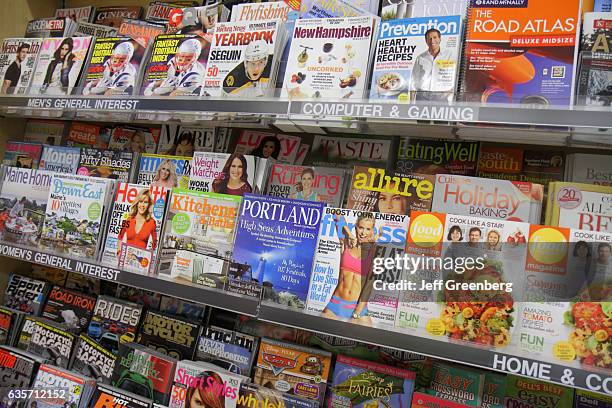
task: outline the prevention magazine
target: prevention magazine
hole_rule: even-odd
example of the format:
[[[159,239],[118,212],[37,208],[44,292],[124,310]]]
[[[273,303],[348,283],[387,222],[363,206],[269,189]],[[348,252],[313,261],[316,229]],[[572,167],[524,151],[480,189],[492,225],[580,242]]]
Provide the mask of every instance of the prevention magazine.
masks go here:
[[[173,189],[169,203],[162,238],[158,270],[158,274],[180,281],[212,287],[222,287],[227,274],[228,262],[231,258],[236,231],[236,224],[241,201],[240,196],[213,193],[182,189]]]
[[[447,140],[435,140],[408,138],[400,138],[399,145],[397,151],[395,170],[401,173],[440,174],[455,174],[469,176],[475,176],[478,164],[480,143],[478,142]]]
[[[189,178],[189,189],[207,192],[212,192],[223,194],[242,196],[246,193],[250,193],[254,191],[256,170],[256,158],[250,155],[204,152],[195,152],[193,155],[191,171]]]
[[[463,72],[461,94],[463,100],[485,103],[498,103],[570,106],[574,104],[574,86],[576,77],[580,20],[580,0],[568,0],[554,8],[542,2],[516,2],[511,5],[492,2],[472,2],[468,12],[464,58],[466,62]]]
[[[118,262],[125,245],[136,247],[148,253],[148,260],[152,262],[156,259],[157,248],[165,213],[167,198],[169,191],[163,187],[153,186],[148,187],[140,185],[120,182],[117,186],[107,228],[101,261],[107,265],[118,266]],[[137,232],[136,228],[139,218],[144,216],[144,222]]]
[[[103,236],[103,230],[102,226],[105,221],[112,189],[115,185],[108,179],[53,173],[45,212],[45,216],[40,242],[43,247],[62,253],[66,253],[80,257],[96,258]]]
[[[240,133],[234,152],[236,154],[250,155],[262,158],[271,158],[283,163],[293,164],[298,154],[301,138],[298,136],[264,132],[255,130],[243,130]]]
[[[41,48],[43,39],[21,38],[7,38],[2,41],[0,57],[0,75],[2,82],[0,89],[0,94],[24,94],[28,89],[32,80],[34,70],[38,54]]]
[[[448,213],[514,221],[528,222],[536,224],[540,222],[544,190],[542,185],[528,182],[487,179],[455,175],[437,174],[432,202],[432,212]]]
[[[266,189],[266,194],[271,196],[312,201],[319,201],[331,206],[337,207],[341,206],[345,189],[345,172],[342,168],[320,167],[297,166],[288,164],[274,163],[271,168]]]
[[[92,37],[64,37],[60,38],[46,38],[43,41],[34,72],[29,93],[47,95],[51,96],[56,95],[70,95],[78,80],[88,55],[90,45],[92,41]]]
[[[0,233],[3,240],[34,247],[38,244],[43,227],[51,182],[54,173],[49,171],[32,169],[21,169],[14,167],[2,166],[2,184],[0,192],[0,204],[2,209],[1,216],[4,227]]]
[[[148,96],[196,96],[201,94],[210,48],[210,43],[204,38],[196,34],[163,34],[157,36],[153,42],[147,63],[145,67],[141,88],[141,94]]]
[[[81,153],[81,149],[77,147],[71,147],[48,145],[44,145],[43,148],[39,165],[39,169],[53,172],[71,174],[76,174],[79,167]]]
[[[425,101],[450,102],[454,100],[460,60],[462,28],[462,15],[421,17],[384,21],[380,23],[369,98],[376,100],[391,100],[404,102]]]
[[[137,89],[137,84],[141,69],[145,48],[129,37],[109,37],[107,38],[96,38],[92,46],[92,52],[87,62],[83,82],[83,95],[133,95]]]
[[[293,99],[318,98],[343,98],[356,99],[363,98],[369,71],[369,56],[377,18],[373,16],[326,19],[301,19],[296,21],[281,93],[281,97]]]
[[[265,288],[263,292],[264,299],[277,303],[297,308],[305,307],[319,228],[325,204],[318,202],[245,194],[242,202],[232,257],[233,264],[231,269],[227,290],[238,293],[251,295]]]
[[[213,36],[207,70],[201,94],[207,96],[224,96],[249,98],[253,97],[274,96],[276,77],[279,62],[277,57],[283,48],[286,41],[286,31],[281,20],[260,20],[258,21],[237,21],[217,24]]]
[[[137,178],[137,184],[149,186],[154,186],[163,187],[169,189],[178,187],[183,188],[187,188],[188,186],[191,162],[191,158],[167,155],[161,155],[145,153],[140,156],[139,167]]]

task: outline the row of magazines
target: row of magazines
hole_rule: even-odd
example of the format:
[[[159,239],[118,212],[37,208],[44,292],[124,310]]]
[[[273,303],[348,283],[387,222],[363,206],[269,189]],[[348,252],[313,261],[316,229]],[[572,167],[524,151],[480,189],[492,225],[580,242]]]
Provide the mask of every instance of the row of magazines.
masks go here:
[[[90,22],[73,22],[68,16],[34,20],[27,25],[26,36],[43,38],[8,38],[3,41],[0,62],[3,93],[58,95],[76,94],[103,95],[250,97],[273,96],[292,99],[364,99],[406,102],[423,101],[449,102],[455,100],[495,103],[568,106],[575,103],[610,106],[612,59],[610,49],[612,18],[610,12],[591,12],[581,15],[581,0],[565,1],[553,10],[538,3],[499,5],[495,2],[448,1],[448,7],[433,6],[429,0],[412,1],[408,18],[390,18],[381,22],[379,17],[348,2],[314,0],[307,12],[298,12],[286,1],[233,5],[229,17],[217,3],[194,7],[177,8],[154,1],[144,21],[127,18],[111,33],[96,29],[93,36]],[[397,4],[394,13],[406,16],[407,8]],[[84,8],[87,19],[94,17],[92,8]],[[105,23],[97,14],[95,22]],[[59,15],[71,15],[68,10]]]
[[[460,341],[502,348],[510,353],[527,353],[568,365],[611,368],[607,312],[612,264],[612,187],[568,182],[550,182],[546,201],[542,184],[443,174],[431,175],[386,173],[382,168],[356,166],[349,184],[341,169],[324,170],[303,166],[294,181],[278,182],[289,175],[286,165],[248,155],[197,151],[192,158],[146,154],[140,155],[137,174],[128,181],[7,166],[2,167],[0,230],[2,241],[64,256],[55,259],[60,267],[64,258],[87,258],[107,266],[185,284],[210,287],[316,313],[326,317],[408,332],[442,341]],[[585,303],[600,312],[587,324],[573,315],[574,305]],[[289,197],[284,186],[299,185]],[[545,225],[539,225],[545,200]],[[331,194],[335,190],[349,193]]]
[[[0,373],[4,381],[0,392],[1,408],[42,407],[110,407],[235,408],[279,407],[308,408],[349,406],[363,408],[381,406],[422,408],[432,405],[449,408],[482,407],[499,408],[528,403],[536,398],[553,402],[560,407],[592,408],[604,406],[611,401],[609,396],[544,382],[435,360],[411,353],[364,345],[315,333],[296,333],[293,337],[276,326],[254,321],[238,330],[243,318],[212,309],[204,318],[203,308],[195,313],[179,306],[175,299],[121,285],[88,293],[76,291],[73,284],[89,280],[83,276],[66,276],[46,268],[39,271],[47,281],[15,274],[11,275],[4,295],[6,307],[0,307]]]

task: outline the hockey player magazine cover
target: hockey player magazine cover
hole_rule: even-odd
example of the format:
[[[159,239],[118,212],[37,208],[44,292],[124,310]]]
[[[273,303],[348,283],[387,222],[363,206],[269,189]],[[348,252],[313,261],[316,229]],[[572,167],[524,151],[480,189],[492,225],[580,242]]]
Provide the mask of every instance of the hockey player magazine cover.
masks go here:
[[[286,31],[281,20],[264,20],[221,23],[217,24],[213,37],[208,67],[204,84],[202,95],[209,96],[255,97],[268,96],[273,94],[277,70],[277,61],[275,57],[282,49],[286,40]]]
[[[136,84],[140,72],[144,49],[138,42],[132,40],[128,37],[112,37],[108,38],[96,38],[92,50],[85,73],[83,95],[132,95],[136,90]]]
[[[0,61],[0,94],[22,94],[26,92],[31,82],[37,57],[41,47],[42,39],[14,38],[8,38],[3,40],[1,48]]]

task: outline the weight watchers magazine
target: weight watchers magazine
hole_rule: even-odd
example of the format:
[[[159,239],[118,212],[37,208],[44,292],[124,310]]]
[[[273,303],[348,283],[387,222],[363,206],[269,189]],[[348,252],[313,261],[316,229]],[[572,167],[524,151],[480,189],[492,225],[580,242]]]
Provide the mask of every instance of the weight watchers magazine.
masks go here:
[[[254,97],[273,96],[274,92],[279,61],[277,57],[284,46],[286,39],[286,31],[281,20],[262,20],[258,21],[240,21],[217,24],[213,37],[207,70],[201,95],[210,96],[225,96],[249,98]]]
[[[227,270],[227,262],[231,256],[235,235],[237,218],[241,197],[229,195],[173,188],[163,233],[158,273],[179,281],[184,280],[205,286],[222,287]]]
[[[64,37],[62,38],[46,38],[43,41],[34,72],[29,93],[47,95],[51,96],[56,95],[70,95],[73,89],[76,85],[88,55],[90,45],[92,41],[92,37]]]
[[[201,152],[196,152],[193,156],[191,172],[189,179],[189,188],[194,190],[224,194],[242,196],[246,193],[252,193],[255,185],[256,165],[255,167],[256,158],[249,155],[223,153]]]
[[[41,48],[42,43],[42,39],[18,38],[7,38],[2,41],[0,59],[0,76],[2,83],[0,90],[0,94],[24,94],[30,86],[38,54]]]
[[[177,187],[184,188],[188,187],[191,162],[191,158],[176,156],[150,154],[146,153],[141,155],[139,165],[139,170],[137,178],[137,184],[149,186],[154,186],[163,187],[168,189]]]
[[[391,20],[382,22],[379,29],[369,97],[374,100],[391,100],[404,102],[423,101],[431,101],[450,102],[454,99],[460,60],[462,28],[462,15],[438,16]]]
[[[296,21],[281,93],[281,97],[293,99],[314,98],[339,98],[358,99],[363,97],[367,84],[369,68],[369,56],[377,18],[372,16],[361,17],[326,19],[305,19]]]
[[[337,207],[341,206],[345,189],[345,178],[346,172],[340,168],[312,167],[291,165],[274,163],[271,168],[266,190],[266,194],[270,196],[323,202],[328,205]]]

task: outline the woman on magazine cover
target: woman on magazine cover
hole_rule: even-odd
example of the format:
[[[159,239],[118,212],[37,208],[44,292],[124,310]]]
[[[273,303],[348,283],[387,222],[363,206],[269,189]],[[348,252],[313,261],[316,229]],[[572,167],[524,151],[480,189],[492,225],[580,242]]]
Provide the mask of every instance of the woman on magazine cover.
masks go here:
[[[246,158],[240,154],[232,154],[227,160],[221,173],[213,182],[212,186],[213,192],[217,193],[242,196],[246,193],[252,193],[252,187],[248,181],[248,170]]]
[[[153,201],[149,189],[144,189],[139,194],[130,209],[129,218],[122,221],[122,227],[118,235],[117,256],[121,251],[122,239],[126,236],[126,244],[145,249],[151,239],[151,249],[155,250],[157,243],[156,222],[152,215]]]
[[[310,168],[304,168],[301,174],[300,182],[296,183],[296,192],[290,195],[292,199],[297,199],[311,201],[318,201],[318,192],[312,189],[315,177],[314,169]]]
[[[218,388],[209,386],[210,379],[212,378],[214,383],[218,384],[219,387],[223,387],[224,383],[221,377],[216,373],[212,371],[206,371],[197,376],[202,381],[193,381],[194,385],[188,387],[186,392],[185,401],[185,408],[225,408],[225,400],[224,393],[217,392]]]
[[[41,93],[48,94],[67,94],[69,85],[69,75],[75,60],[75,56],[72,52],[73,48],[73,39],[69,37],[63,40],[58,48],[53,54],[53,58],[49,63],[43,83]]]
[[[339,238],[341,246],[340,265],[340,271],[337,285],[328,304],[323,311],[323,315],[330,318],[339,318],[360,320],[365,323],[369,323],[367,304],[367,298],[364,294],[364,286],[368,282],[376,247],[375,243],[379,236],[375,236],[375,220],[372,214],[364,213],[357,218],[354,234],[349,228],[343,217],[336,215],[336,226],[338,237],[342,236],[345,238]],[[339,225],[343,225],[342,231],[337,230]]]
[[[253,151],[252,149],[251,155],[262,158],[267,158],[271,157],[277,160],[280,153],[281,147],[280,140],[275,136],[267,136],[262,138],[258,146]]]
[[[176,171],[176,167],[174,163],[169,159],[165,159],[160,165],[154,178],[151,184],[152,186],[156,186],[168,188],[174,188],[178,186],[178,179]]]

